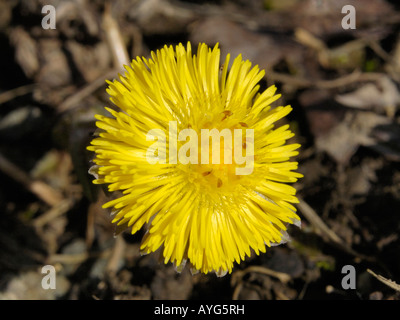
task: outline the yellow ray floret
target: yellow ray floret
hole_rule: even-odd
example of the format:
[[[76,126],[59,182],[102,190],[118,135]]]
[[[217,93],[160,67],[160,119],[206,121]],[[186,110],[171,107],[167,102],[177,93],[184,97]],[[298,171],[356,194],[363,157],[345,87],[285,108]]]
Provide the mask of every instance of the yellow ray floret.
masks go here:
[[[165,263],[173,262],[180,271],[187,261],[193,270],[205,273],[215,271],[219,276],[232,271],[235,262],[239,263],[253,251],[257,254],[266,251],[266,247],[284,242],[287,238],[286,225],[301,221],[292,203],[297,203],[296,190],[286,183],[296,182],[302,175],[296,172],[297,164],[289,159],[297,155],[300,144],[286,144],[293,135],[287,124],[275,129],[275,122],[283,118],[293,109],[289,106],[270,107],[279,97],[275,85],[260,93],[258,83],[264,76],[264,71],[237,56],[229,67],[229,54],[221,66],[218,44],[213,49],[201,43],[194,55],[189,42],[185,48],[182,44],[166,47],[151,53],[151,59],[138,58],[126,67],[126,74],[109,83],[107,91],[118,110],[106,108],[110,116],[96,115],[96,126],[102,130],[87,149],[95,152],[94,165],[90,171],[96,175],[95,184],[107,184],[109,191],[123,191],[120,197],[105,204],[103,208],[112,208],[114,223],[135,233],[146,224],[147,231],[141,245],[141,251],[146,254],[161,249]],[[214,150],[214,139],[206,149],[204,141],[208,144],[209,138],[201,140],[203,132],[224,132],[227,138]],[[191,132],[190,139],[180,139],[180,132]],[[251,170],[239,174],[240,170],[248,166]],[[210,150],[219,152],[215,159],[211,155]],[[245,154],[246,163],[238,161]]]

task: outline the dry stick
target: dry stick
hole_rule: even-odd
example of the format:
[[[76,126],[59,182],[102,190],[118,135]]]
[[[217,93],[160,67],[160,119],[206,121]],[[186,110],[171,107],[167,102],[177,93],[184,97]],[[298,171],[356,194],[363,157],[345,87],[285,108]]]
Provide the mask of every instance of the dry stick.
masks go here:
[[[243,281],[240,280],[239,284],[236,286],[232,295],[232,300],[238,300],[239,296],[240,293],[243,287]]]
[[[114,69],[109,71],[105,74],[106,75],[101,76],[78,91],[74,94],[69,97],[62,103],[58,106],[57,111],[59,113],[60,113],[73,109],[77,104],[78,103],[91,94],[104,84],[105,84],[105,80],[115,76],[118,71],[118,70]]]
[[[294,33],[295,37],[296,40],[303,45],[308,47],[318,52],[328,50],[328,49],[325,43],[310,32],[302,28],[296,28]]]
[[[90,258],[107,258],[111,253],[111,249],[105,249],[104,251],[96,252],[92,253],[86,252],[74,254],[54,254],[49,257],[48,258],[47,262],[50,264],[60,263],[67,264],[79,264]]]
[[[34,220],[33,225],[37,228],[41,228],[45,225],[59,216],[60,216],[67,212],[72,207],[74,203],[74,199],[64,199],[57,204]]]
[[[92,245],[95,238],[95,217],[97,213],[102,211],[102,204],[104,204],[105,200],[105,196],[104,192],[99,192],[96,202],[90,204],[88,210],[87,218],[86,237],[86,247],[89,249]]]
[[[129,57],[120,29],[116,20],[112,17],[111,12],[111,2],[107,2],[105,6],[105,10],[103,16],[103,28],[106,35],[106,38],[112,52],[113,56],[113,61],[115,69],[121,69],[121,67],[125,65],[129,65],[130,61]],[[118,269],[119,262],[124,252],[126,245],[125,240],[121,237],[117,237],[113,251],[107,265],[106,269],[109,274],[115,274]]]
[[[285,74],[277,73],[272,70],[267,73],[272,79],[295,86],[300,87],[298,88],[314,87],[321,89],[332,89],[351,84],[357,81],[375,81],[381,79],[384,74],[376,73],[362,73],[361,71],[357,70],[347,75],[331,80],[318,80],[314,81],[300,77],[293,76]],[[329,50],[326,46],[324,42],[319,39],[306,30],[300,28],[295,30],[295,39],[302,44],[312,49],[318,53],[319,58],[321,65],[327,64],[329,54]]]
[[[314,210],[310,205],[300,198],[299,199],[298,207],[302,213],[311,224],[317,229],[319,234],[324,237],[327,238],[335,243],[340,245],[344,245],[344,243],[342,239],[336,235],[336,233],[331,230],[322,220]]]
[[[300,43],[305,46],[310,48],[316,52],[318,57],[319,62],[322,66],[326,67],[329,66],[329,50],[323,41],[316,37],[311,33],[306,30],[301,28],[297,28],[295,31],[295,39]]]
[[[327,226],[311,206],[308,205],[305,201],[298,197],[300,202],[296,205],[302,213],[311,224],[315,227],[318,234],[324,239],[334,243],[347,252],[357,257],[362,258],[366,260],[373,260],[373,258],[358,253],[348,246],[340,237]]]
[[[57,191],[47,184],[42,181],[32,180],[24,171],[14,164],[12,163],[1,154],[0,155],[0,170],[12,178],[16,181],[20,183],[27,189],[33,193],[39,198],[49,205],[52,206],[58,205],[63,199],[63,196]]]
[[[0,104],[4,104],[4,103],[13,99],[19,96],[21,96],[29,93],[32,92],[35,87],[35,84],[29,84],[31,85],[27,85],[15,88],[8,91],[4,92],[0,94]]]
[[[367,268],[367,272],[374,276],[376,278],[380,281],[386,285],[399,292],[400,292],[400,285],[395,282],[392,280],[386,278],[373,272],[372,270],[368,269]]]
[[[111,3],[106,1],[103,17],[103,28],[106,35],[106,38],[111,50],[113,55],[114,65],[115,68],[120,68],[125,65],[129,65],[129,57],[120,29],[116,20],[112,17],[111,12]]]
[[[143,40],[143,36],[140,30],[137,26],[133,25],[131,26],[132,32],[133,44],[132,53],[132,57],[136,57],[142,54],[143,49],[142,40]]]
[[[106,269],[107,273],[111,274],[115,274],[118,270],[119,264],[122,257],[124,253],[126,246],[126,244],[122,236],[117,236],[116,241],[107,265]]]
[[[375,81],[381,79],[384,74],[378,73],[363,73],[359,71],[355,71],[352,73],[335,79],[329,80],[320,80],[312,81],[308,79],[300,77],[293,76],[286,74],[280,73],[273,71],[268,71],[268,77],[275,81],[281,82],[301,88],[315,87],[321,89],[332,89],[337,88],[342,86],[346,86],[358,81]]]
[[[380,45],[377,41],[373,40],[368,42],[369,47],[380,57],[386,62],[385,70],[387,71],[392,78],[398,82],[400,82],[400,76],[398,71],[400,70],[400,61],[399,57],[400,41],[398,41],[396,46],[394,50],[393,51],[392,55],[386,52]]]
[[[103,18],[103,28],[105,32],[107,41],[112,52],[114,69],[90,83],[80,90],[68,98],[61,104],[57,107],[57,112],[61,113],[70,110],[85,98],[91,94],[105,83],[105,80],[115,76],[121,69],[123,65],[129,65],[129,56],[125,47],[119,27],[116,21],[111,15],[109,2],[107,2]]]
[[[381,79],[384,75],[383,73],[363,73],[359,71],[354,71],[354,72],[348,75],[334,79],[330,80],[319,80],[312,83],[312,86],[314,86],[321,89],[332,89],[337,88],[342,86],[346,86],[358,81],[376,81]]]
[[[92,203],[89,205],[87,217],[86,235],[85,239],[86,247],[89,249],[92,245],[95,238],[95,229],[94,225],[95,221],[95,213],[97,206],[97,201],[96,203]]]
[[[253,272],[268,275],[274,277],[278,279],[283,283],[285,284],[290,281],[291,277],[289,274],[276,271],[264,267],[258,266],[250,266],[244,270],[241,276],[243,277],[245,274]]]
[[[376,40],[372,40],[367,42],[368,46],[381,58],[386,62],[392,63],[394,62],[392,56],[391,58],[390,54],[385,51]]]
[[[288,283],[292,277],[288,274],[284,273],[275,271],[264,267],[258,266],[251,266],[242,271],[236,271],[233,275],[231,280],[233,284],[237,283],[237,287],[236,285],[232,298],[233,300],[237,300],[241,291],[243,286],[243,282],[242,280],[245,275],[249,273],[258,273],[263,274],[277,278],[284,284]]]

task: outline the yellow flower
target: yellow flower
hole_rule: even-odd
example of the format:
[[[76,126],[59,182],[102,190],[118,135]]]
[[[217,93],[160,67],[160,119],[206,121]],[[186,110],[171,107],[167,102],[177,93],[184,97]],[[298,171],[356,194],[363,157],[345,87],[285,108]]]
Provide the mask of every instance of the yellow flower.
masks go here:
[[[113,222],[123,228],[131,228],[132,235],[146,224],[147,231],[141,245],[142,253],[151,253],[161,248],[165,263],[172,261],[180,272],[188,259],[192,270],[206,273],[214,271],[220,276],[232,271],[235,261],[239,263],[254,250],[256,254],[266,251],[266,247],[287,241],[287,224],[298,224],[300,220],[292,203],[298,202],[295,189],[286,183],[296,182],[302,175],[296,172],[298,163],[288,161],[298,153],[299,144],[285,144],[294,135],[287,124],[275,129],[274,123],[285,116],[292,110],[290,106],[271,108],[270,104],[280,98],[274,85],[260,94],[258,82],[264,77],[264,71],[237,56],[228,72],[230,56],[226,57],[224,64],[220,68],[220,51],[217,44],[213,49],[202,43],[198,47],[197,54],[193,55],[189,42],[186,48],[181,44],[164,48],[151,53],[151,59],[139,58],[133,61],[119,81],[108,82],[110,99],[120,110],[106,108],[112,117],[96,115],[96,126],[102,130],[87,149],[95,152],[94,165],[90,171],[96,175],[95,184],[108,184],[109,191],[123,191],[120,197],[105,204],[103,208],[113,208]],[[215,149],[221,154],[214,163],[210,150],[214,152],[214,140],[196,141],[188,148],[188,141],[177,134],[188,128],[200,137],[204,129],[223,131],[235,139],[238,131],[239,143],[235,140],[233,144],[226,140]],[[239,156],[246,154],[246,165],[238,157],[224,162],[226,153],[232,156],[237,148]],[[176,161],[179,150],[179,160],[190,151],[191,162]],[[247,166],[251,169],[246,173],[238,174],[237,169]],[[213,143],[208,150],[204,147],[209,141]],[[253,139],[249,139],[246,133],[253,133]],[[198,153],[193,154],[195,147],[199,147]],[[208,151],[210,156],[201,156]],[[171,125],[176,127],[171,131]]]

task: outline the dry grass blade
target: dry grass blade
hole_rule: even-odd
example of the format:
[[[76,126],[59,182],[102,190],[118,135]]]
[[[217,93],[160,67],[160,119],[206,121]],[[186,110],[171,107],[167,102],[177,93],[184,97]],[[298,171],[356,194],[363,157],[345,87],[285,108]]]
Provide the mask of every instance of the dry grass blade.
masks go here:
[[[99,252],[86,252],[74,254],[54,254],[49,257],[48,256],[47,263],[52,264],[60,263],[65,264],[79,264],[90,258],[107,258],[111,253],[111,249],[106,249],[106,250]]]
[[[299,198],[298,208],[306,218],[316,229],[320,236],[327,238],[333,242],[341,245],[345,245],[342,239],[336,235],[336,233],[331,230],[323,221],[311,206],[302,199]]]
[[[258,266],[251,266],[242,271],[236,271],[232,276],[232,280],[231,278],[232,285],[234,285],[241,281],[243,277],[247,274],[252,273],[258,273],[263,274],[274,277],[278,279],[283,283],[285,284],[290,281],[291,277],[288,274],[272,270],[264,267]]]
[[[27,85],[15,88],[1,93],[0,96],[0,104],[3,104],[19,96],[21,96],[29,93],[32,92],[36,85],[34,84],[30,84],[28,85]]]
[[[246,274],[253,273],[257,273],[266,275],[274,277],[278,279],[284,284],[288,283],[291,279],[291,276],[288,274],[276,271],[260,266],[251,266],[242,271],[237,271],[233,273],[231,280],[231,284],[232,286],[236,286],[232,297],[233,300],[238,300],[241,289],[242,291],[243,285],[243,278]]]
[[[59,204],[63,199],[61,193],[42,181],[32,180],[27,173],[11,162],[2,155],[0,153],[0,170],[12,178],[16,181],[20,183],[27,189],[33,193],[39,198],[46,203],[51,206],[55,206]]]
[[[360,258],[367,260],[373,260],[373,258],[358,253],[351,248],[333,231],[327,226],[311,206],[298,196],[300,202],[297,204],[298,208],[309,222],[315,227],[317,234],[327,241],[335,244],[348,253]]]
[[[48,223],[67,212],[73,206],[74,202],[74,200],[70,199],[64,199],[59,203],[51,208],[46,212],[41,215],[37,218],[35,219],[33,223],[36,228],[41,228]]]
[[[356,82],[374,81],[378,80],[382,78],[383,74],[379,73],[367,72],[369,73],[363,73],[357,70],[351,73],[335,79],[327,80],[320,80],[312,81],[308,79],[302,77],[294,76],[270,70],[267,77],[276,82],[280,82],[294,86],[298,88],[310,88],[314,87],[320,89],[333,89],[342,87],[347,86]]]
[[[105,80],[115,76],[118,70],[111,70],[104,75],[98,78],[94,81],[86,85],[86,86],[79,90],[74,94],[69,97],[62,103],[57,107],[57,112],[62,113],[69,110],[73,109],[79,102],[90,95],[107,82]]]
[[[129,61],[129,56],[125,45],[123,39],[120,29],[116,20],[112,17],[111,13],[110,2],[107,2],[105,8],[103,16],[103,28],[105,32],[107,40],[113,55],[114,65],[116,68],[120,68],[124,65],[129,65],[130,59]]]
[[[116,237],[116,241],[110,257],[107,265],[106,269],[109,274],[114,274],[118,271],[120,260],[123,257],[126,246],[126,244],[122,236]]]
[[[367,270],[368,274],[369,273],[376,278],[381,282],[393,289],[399,292],[400,292],[400,285],[395,282],[392,280],[386,278],[373,272],[372,270],[368,269]]]
[[[103,85],[106,79],[114,77],[123,65],[129,65],[130,61],[129,56],[124,43],[120,29],[116,20],[111,15],[110,3],[107,2],[103,17],[103,28],[106,35],[107,42],[113,55],[113,62],[115,69],[108,71],[105,75],[98,78],[84,87],[73,95],[67,98],[63,103],[58,106],[57,111],[61,113],[71,109],[79,102],[91,94]]]

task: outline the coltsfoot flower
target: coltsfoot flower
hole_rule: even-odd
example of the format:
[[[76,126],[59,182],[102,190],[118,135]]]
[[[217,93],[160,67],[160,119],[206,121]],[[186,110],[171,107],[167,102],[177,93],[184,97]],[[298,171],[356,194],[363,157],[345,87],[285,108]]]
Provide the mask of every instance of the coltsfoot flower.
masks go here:
[[[297,203],[296,190],[288,184],[303,176],[295,171],[298,166],[297,162],[291,162],[290,158],[298,154],[299,144],[285,144],[294,135],[287,124],[277,128],[273,124],[283,118],[293,109],[289,106],[269,107],[281,96],[276,94],[276,87],[272,86],[260,93],[258,83],[264,76],[264,71],[238,56],[228,69],[230,55],[220,66],[220,51],[217,44],[213,49],[201,43],[194,55],[189,42],[185,48],[181,43],[175,47],[169,46],[151,53],[151,59],[138,58],[126,67],[126,74],[109,83],[107,91],[111,100],[120,110],[106,108],[111,116],[96,115],[96,126],[102,130],[87,149],[95,152],[94,165],[90,170],[96,177],[94,184],[107,184],[109,192],[122,191],[121,196],[105,204],[103,208],[112,208],[113,222],[121,228],[131,228],[132,235],[146,225],[147,231],[141,243],[141,251],[146,254],[161,249],[165,263],[173,262],[179,272],[189,261],[192,272],[199,271],[205,273],[214,271],[220,276],[232,271],[235,262],[239,264],[253,250],[257,255],[268,247],[285,242],[287,238],[286,230],[288,224],[299,224],[300,220],[292,203]],[[195,140],[187,147],[195,132],[200,137],[205,129],[224,132],[224,141],[215,149],[220,152],[216,158],[212,158],[213,146],[217,141],[207,138],[213,144],[206,148],[205,141]],[[240,156],[246,155],[246,163],[235,158],[230,161],[211,161],[233,158],[233,154]],[[188,153],[187,161],[174,161],[173,151],[179,152],[180,159]],[[247,174],[238,174],[237,168],[250,167]],[[191,128],[192,135],[182,136],[178,133]],[[153,148],[157,141],[162,143]],[[252,133],[251,140],[246,133]],[[171,132],[171,123],[175,126]],[[203,156],[208,151],[210,156]]]

